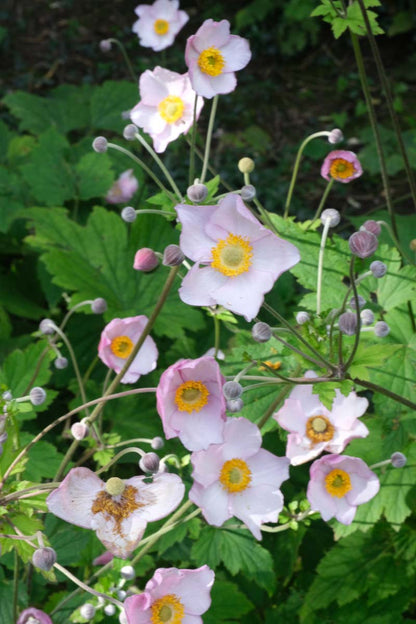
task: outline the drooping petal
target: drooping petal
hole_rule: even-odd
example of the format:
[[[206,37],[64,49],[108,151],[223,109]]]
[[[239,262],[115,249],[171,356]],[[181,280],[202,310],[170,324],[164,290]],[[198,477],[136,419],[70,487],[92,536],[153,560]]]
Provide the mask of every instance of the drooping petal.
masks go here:
[[[205,489],[197,483],[195,481],[189,493],[189,499],[201,508],[204,517],[208,523],[214,526],[221,526],[232,514],[229,509],[229,498],[219,482],[214,483]]]
[[[153,477],[152,483],[145,483],[143,477],[136,477],[126,480],[126,484],[130,484],[137,488],[138,492],[140,507],[132,513],[146,522],[158,520],[167,516],[178,507],[184,495],[185,490],[184,485],[180,478],[176,474],[160,473]]]
[[[91,470],[82,467],[72,469],[61,483],[58,488],[51,493],[46,500],[47,507],[51,513],[71,523],[84,528],[91,528],[93,520],[92,507],[93,502],[98,492],[104,489],[105,485]]]

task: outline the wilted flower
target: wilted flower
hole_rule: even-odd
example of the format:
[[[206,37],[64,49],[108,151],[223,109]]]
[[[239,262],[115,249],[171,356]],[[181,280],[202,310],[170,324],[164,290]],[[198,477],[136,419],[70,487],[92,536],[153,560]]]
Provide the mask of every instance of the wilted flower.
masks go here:
[[[52,620],[47,614],[40,610],[33,607],[30,607],[21,612],[20,616],[18,618],[16,624],[53,624]]]
[[[188,20],[189,18],[186,12],[178,10],[179,4],[179,0],[157,0],[151,5],[140,5],[136,7],[135,12],[139,18],[133,25],[132,30],[139,36],[140,44],[144,47],[150,47],[155,51],[159,51],[168,47],[173,44],[175,37]]]
[[[327,180],[333,179],[343,183],[347,183],[356,178],[360,177],[363,171],[360,163],[357,157],[353,152],[345,150],[336,150],[329,153],[324,160],[321,170],[321,175]]]
[[[314,462],[310,468],[310,480],[307,490],[307,497],[313,509],[320,512],[323,520],[327,521],[334,517],[343,524],[349,525],[355,517],[357,506],[368,501],[376,495],[379,490],[379,481],[375,473],[370,470],[363,460],[354,457],[335,455],[327,455]]]
[[[135,317],[119,318],[113,319],[103,330],[98,348],[98,355],[105,365],[112,369],[117,373],[121,371],[127,359],[130,355],[139,339],[148,321],[147,316],[140,315]],[[149,373],[156,368],[158,353],[157,347],[151,337],[147,336],[143,344],[126,373],[122,378],[121,383],[133,383],[137,381],[141,375]]]
[[[210,444],[222,442],[225,417],[225,402],[222,391],[224,380],[218,364],[214,358],[209,356],[204,356],[197,359],[180,360],[170,367],[162,374],[156,392],[158,412],[162,420],[165,435],[167,439],[178,437],[187,449],[194,451],[208,448]]]
[[[320,402],[318,395],[313,394],[313,385],[306,384],[297,386],[286,400],[283,406],[273,417],[285,430],[289,431],[286,453],[292,465],[298,465],[306,462],[316,457],[324,450],[330,453],[341,453],[352,439],[366,437],[369,432],[366,426],[357,419],[365,413],[368,406],[368,399],[359,397],[352,390],[346,398],[337,388],[335,391],[336,395],[330,411]],[[305,375],[312,378],[317,375],[309,370]]]
[[[188,38],[185,54],[185,59],[193,89],[200,95],[207,98],[211,98],[218,94],[224,94],[232,92],[236,86],[235,71],[243,69],[251,59],[251,52],[247,40],[235,35],[230,35],[230,24],[226,19],[219,22],[208,19],[202,25],[196,33]]]
[[[195,93],[191,86],[188,74],[180,74],[158,66],[153,71],[147,70],[140,76],[139,87],[141,100],[130,112],[130,116],[133,122],[152,137],[155,151],[160,153],[164,151],[169,143],[175,140],[182,134],[186,134],[193,124],[193,116]],[[198,97],[196,115],[197,119],[203,106],[203,100]]]
[[[208,449],[193,453],[191,457],[194,483],[189,493],[189,498],[202,509],[202,513],[208,523],[219,527],[228,519],[234,515],[244,523],[257,539],[261,539],[261,523],[266,522],[277,522],[278,516],[283,507],[283,497],[279,489],[281,485],[289,476],[289,460],[285,457],[278,457],[261,448],[262,439],[260,431],[257,426],[244,418],[228,418],[224,428],[224,443],[211,445]]]
[[[204,624],[200,616],[209,609],[211,602],[210,592],[215,578],[214,572],[206,565],[196,569],[158,568],[153,577],[146,585],[144,592],[128,597],[124,604],[128,624],[182,624]]]
[[[167,516],[177,507],[184,495],[184,485],[177,475],[165,473],[156,475],[151,483],[145,483],[145,477],[138,476],[125,480],[113,477],[105,483],[89,469],[81,467],[72,469],[58,487],[48,497],[46,501],[49,511],[63,520],[84,528],[95,530],[98,538],[110,552],[119,557],[125,558],[135,549],[143,535],[148,522],[158,520]]]
[[[132,169],[128,169],[122,173],[109,190],[105,198],[108,203],[112,204],[116,204],[129,202],[137,190],[138,188],[138,181],[134,175]]]
[[[180,246],[185,255],[196,263],[184,278],[179,292],[181,300],[191,305],[208,306],[219,304],[232,311],[244,316],[248,322],[256,316],[264,300],[264,294],[270,291],[278,277],[285,271],[294,266],[300,259],[299,251],[294,245],[278,237],[260,224],[247,208],[239,196],[235,194],[229,194],[216,205],[200,206],[197,210],[192,206],[181,204],[176,207],[178,219],[182,225],[180,240]]]

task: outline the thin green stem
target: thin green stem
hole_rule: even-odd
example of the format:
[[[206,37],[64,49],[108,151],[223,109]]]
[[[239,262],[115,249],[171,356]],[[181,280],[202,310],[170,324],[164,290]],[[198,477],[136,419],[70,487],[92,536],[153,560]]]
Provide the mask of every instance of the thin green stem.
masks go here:
[[[141,144],[152,157],[163,173],[171,186],[172,189],[180,202],[182,200],[182,196],[172,176],[167,168],[159,157],[153,149],[141,135],[138,131],[134,135]]]
[[[324,225],[323,231],[322,233],[319,254],[318,262],[317,283],[317,316],[319,316],[321,312],[321,293],[322,287],[323,265],[324,253],[326,241],[331,224],[331,219],[326,219]]]
[[[220,346],[220,339],[221,323],[217,316],[215,314],[214,317],[214,330],[215,334],[214,343],[214,358],[217,358]]]
[[[17,622],[18,597],[19,590],[18,586],[19,582],[19,557],[16,549],[14,552],[14,559],[13,582],[13,600],[12,604],[13,622]]]
[[[118,46],[121,51],[131,77],[132,77],[133,82],[136,83],[137,81],[137,75],[134,71],[133,67],[126,50],[124,46],[119,40],[114,38],[111,38],[106,41],[108,41],[112,43],[114,43]]]
[[[355,281],[354,269],[355,261],[355,256],[352,256],[350,266],[350,282],[352,286],[356,312],[357,322],[355,337],[353,348],[348,359],[345,364],[344,371],[347,371],[349,367],[352,363],[359,345],[360,338],[361,322],[360,309],[357,289]]]
[[[106,471],[113,465],[122,457],[127,454],[132,453],[136,453],[141,457],[145,454],[142,450],[135,447],[129,447],[124,449],[118,453],[103,467],[96,471],[97,476]]]
[[[382,394],[416,411],[416,403],[409,400],[391,391],[386,388],[373,383],[366,380],[363,380],[347,375],[346,379],[347,378],[351,379],[354,383],[363,387]]]
[[[279,234],[268,213],[256,196],[253,200],[253,202],[257,208],[263,220],[263,223],[269,227],[271,231],[277,234]]]
[[[288,383],[287,382],[287,386],[280,391],[275,400],[271,403],[266,411],[262,417],[257,424],[258,428],[261,430],[273,414],[277,408],[292,388],[292,384]]]
[[[219,96],[215,95],[213,99],[212,104],[208,127],[207,132],[203,164],[202,172],[200,178],[202,185],[205,181],[209,160],[211,144],[214,125],[215,118],[218,102]]]
[[[313,363],[320,368],[322,367],[322,362],[321,362],[305,353],[299,349],[298,349],[285,340],[279,336],[275,330],[274,329],[273,334],[274,338],[280,342],[285,346],[305,359]]]
[[[189,166],[189,171],[188,186],[192,185],[194,181],[195,169],[195,151],[196,145],[197,123],[197,108],[198,96],[196,93],[195,96],[193,111],[193,117],[191,139],[191,144]]]
[[[328,182],[316,212],[312,220],[305,229],[305,231],[308,231],[320,216],[323,209],[325,205],[326,201],[334,183],[334,178],[331,178]],[[332,220],[328,219],[329,223]]]
[[[61,338],[65,344],[69,352],[72,363],[80,392],[81,397],[83,404],[87,404],[87,400],[83,383],[82,376],[81,376],[76,357],[71,344],[68,338],[64,332],[60,328],[56,326],[55,331]],[[85,412],[88,417],[88,410],[86,407]]]
[[[400,253],[403,258],[410,264],[415,264],[415,261],[410,258],[404,251],[400,244],[400,243],[393,230],[388,223],[382,220],[381,220],[377,222],[383,226],[384,226]]]
[[[150,209],[141,209],[136,211],[136,214],[139,216],[143,214],[152,214],[169,217],[171,218],[175,215],[171,212],[162,210]]]

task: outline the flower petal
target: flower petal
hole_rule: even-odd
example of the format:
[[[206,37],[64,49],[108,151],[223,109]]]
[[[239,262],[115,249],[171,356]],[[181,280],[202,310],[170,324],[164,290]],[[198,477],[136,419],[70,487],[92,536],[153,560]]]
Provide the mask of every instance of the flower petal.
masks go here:
[[[55,515],[71,523],[84,528],[90,528],[93,520],[93,515],[91,510],[93,502],[98,492],[104,489],[105,485],[92,471],[86,468],[81,467],[72,469],[61,483],[58,488],[51,493],[46,500],[49,511]]]

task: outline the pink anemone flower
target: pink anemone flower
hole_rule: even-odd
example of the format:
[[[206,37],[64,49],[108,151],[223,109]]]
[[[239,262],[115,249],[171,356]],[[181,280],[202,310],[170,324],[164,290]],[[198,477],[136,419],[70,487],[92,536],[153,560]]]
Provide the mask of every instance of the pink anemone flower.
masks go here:
[[[17,620],[16,624],[53,624],[52,620],[47,614],[40,610],[33,607],[30,607],[21,612]]]
[[[283,507],[283,496],[279,489],[281,485],[289,476],[289,460],[285,457],[278,457],[261,448],[262,439],[260,431],[256,425],[244,418],[227,418],[224,428],[224,443],[212,445],[207,449],[192,453],[193,477],[194,483],[189,493],[189,498],[202,509],[202,513],[208,523],[215,526],[220,526],[228,519],[234,516],[240,519],[257,539],[261,539],[261,524],[265,522],[277,522],[278,516]]]
[[[319,400],[319,396],[313,393],[313,385],[298,385],[286,400],[283,406],[273,417],[285,430],[289,431],[286,453],[292,465],[300,465],[316,457],[324,451],[340,454],[352,439],[366,437],[369,433],[367,427],[358,420],[365,412],[368,407],[368,402],[366,398],[358,397],[353,390],[346,398],[338,389],[335,390],[336,396],[329,411]],[[305,375],[312,378],[317,375],[312,371],[308,371]]]
[[[110,553],[118,557],[125,558],[137,547],[149,522],[158,520],[167,516],[178,506],[184,495],[184,485],[176,474],[160,473],[149,483],[145,482],[145,477],[139,476],[124,480],[114,477],[104,482],[92,471],[82,466],[71,470],[56,490],[49,495],[46,501],[49,511],[59,518],[81,527],[95,530],[98,538]]]
[[[108,192],[105,198],[108,203],[113,204],[117,204],[129,202],[138,189],[139,184],[137,178],[134,176],[132,168],[124,171],[114,183]]]
[[[220,372],[219,365],[213,357],[204,356],[194,360],[180,360],[166,370],[162,375],[156,391],[158,413],[161,417],[166,438],[178,437],[186,448],[192,451],[205,449],[211,444],[223,442],[223,428],[226,417],[225,412],[225,401],[222,391],[222,387],[225,381]]]
[[[261,225],[259,221],[253,216],[239,196],[235,194],[228,194],[218,205],[194,206],[182,204],[176,206],[179,222],[183,225],[179,243],[182,250],[195,264],[184,278],[179,293],[181,300],[191,305],[208,306],[219,304],[231,311],[244,316],[247,321],[251,321],[257,314],[264,300],[264,294],[270,291],[278,277],[285,271],[294,266],[300,259],[299,251],[294,245],[280,238]]]
[[[147,316],[140,315],[135,317],[119,318],[115,318],[107,324],[102,333],[98,348],[98,355],[105,365],[112,369],[117,373],[121,371],[127,359],[130,355],[135,345],[138,341],[148,321]],[[141,375],[149,373],[156,368],[158,355],[158,351],[154,341],[150,336],[147,336],[142,346],[125,374],[121,380],[121,383],[133,383],[137,381]]]
[[[237,81],[234,72],[243,69],[249,62],[251,58],[251,53],[248,41],[238,36],[230,34],[230,24],[226,19],[219,22],[208,19],[202,25],[196,33],[187,39],[185,58],[193,88],[200,95],[207,98],[211,98],[218,94],[226,94],[231,92],[235,89]]]
[[[321,168],[321,176],[328,181],[332,179],[342,183],[347,183],[361,176],[363,172],[361,165],[357,157],[353,152],[345,150],[334,150],[327,155]]]
[[[149,47],[156,51],[162,50],[172,45],[177,34],[189,19],[189,17],[185,11],[178,10],[179,4],[179,0],[157,0],[151,5],[140,5],[136,7],[135,12],[139,18],[133,25],[132,30],[138,35],[140,43],[143,47]]]
[[[367,502],[377,494],[380,486],[378,478],[360,458],[336,455],[327,455],[314,462],[310,468],[310,480],[307,490],[307,497],[313,509],[320,512],[323,520],[327,521],[334,517],[342,524],[349,525],[355,517],[357,506]]]
[[[204,624],[200,616],[209,609],[211,602],[210,592],[214,582],[215,574],[208,566],[205,565],[197,569],[158,568],[153,577],[146,585],[145,590],[141,594],[130,596],[125,600],[124,606],[128,624]]]
[[[158,66],[153,71],[147,70],[140,76],[139,87],[141,100],[130,112],[130,119],[152,137],[155,151],[159,153],[164,152],[168,144],[176,139],[182,134],[186,134],[193,124],[193,113],[196,94],[193,90],[187,73],[182,75]],[[196,117],[198,119],[203,105],[203,98],[197,98]]]

